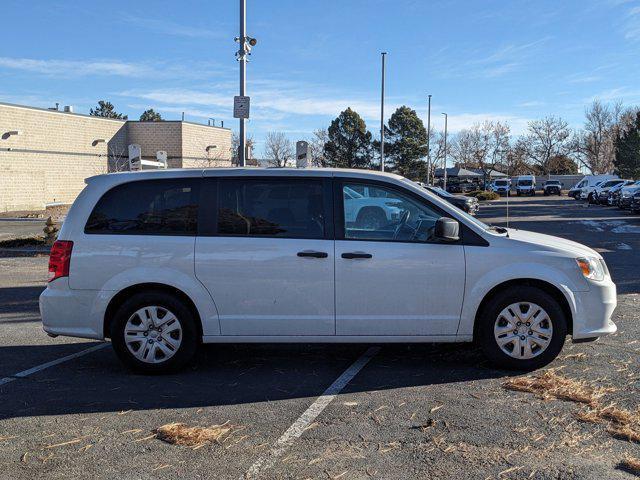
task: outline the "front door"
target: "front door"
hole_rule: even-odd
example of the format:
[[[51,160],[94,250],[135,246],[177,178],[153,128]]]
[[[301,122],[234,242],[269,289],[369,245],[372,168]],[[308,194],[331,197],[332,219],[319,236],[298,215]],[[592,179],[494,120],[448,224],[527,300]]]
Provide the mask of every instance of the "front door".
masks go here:
[[[195,266],[196,276],[210,292],[218,309],[222,335],[248,336],[335,335],[334,282],[334,245],[331,213],[330,180],[321,178],[223,177],[204,185],[211,198],[207,201],[216,207],[203,209],[213,218],[203,219],[204,224],[213,224],[212,231],[196,238]],[[217,194],[211,195],[212,190],[217,190]]]
[[[400,187],[363,181],[335,179],[338,183],[336,187],[336,329],[337,335],[389,336],[456,335],[464,294],[465,264],[463,245],[456,243],[438,243],[433,237],[435,223],[443,212],[423,199]]]

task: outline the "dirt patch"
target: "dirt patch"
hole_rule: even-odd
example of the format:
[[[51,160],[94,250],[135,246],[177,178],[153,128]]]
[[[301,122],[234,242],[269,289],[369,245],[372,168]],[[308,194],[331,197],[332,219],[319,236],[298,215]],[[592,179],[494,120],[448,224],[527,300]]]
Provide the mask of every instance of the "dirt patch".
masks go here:
[[[35,247],[39,247],[46,246],[45,239],[42,237],[29,237],[25,238],[20,238],[0,241],[0,248],[14,248]]]

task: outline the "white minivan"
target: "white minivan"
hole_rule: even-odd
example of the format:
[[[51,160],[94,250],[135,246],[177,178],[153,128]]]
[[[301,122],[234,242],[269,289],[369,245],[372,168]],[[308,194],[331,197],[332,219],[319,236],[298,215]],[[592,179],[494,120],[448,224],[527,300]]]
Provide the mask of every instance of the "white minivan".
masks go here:
[[[160,372],[175,370],[189,361],[200,343],[283,342],[478,342],[490,360],[501,367],[527,370],[543,366],[557,357],[568,333],[574,342],[594,340],[617,330],[611,319],[616,303],[616,289],[601,255],[592,249],[572,241],[531,232],[488,226],[410,181],[396,175],[357,170],[323,169],[227,169],[149,171],[92,176],[71,208],[50,254],[50,281],[39,299],[43,325],[47,334],[110,340],[119,358],[135,371]]]

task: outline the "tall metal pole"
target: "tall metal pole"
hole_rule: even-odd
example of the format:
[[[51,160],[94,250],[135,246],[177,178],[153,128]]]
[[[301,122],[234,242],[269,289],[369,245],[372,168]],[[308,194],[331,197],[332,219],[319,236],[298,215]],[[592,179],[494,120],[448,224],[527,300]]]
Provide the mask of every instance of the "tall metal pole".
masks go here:
[[[447,113],[442,113],[445,117],[444,143],[444,156],[443,183],[443,187],[446,192],[447,184],[447,141],[448,121],[448,117]]]
[[[381,91],[381,107],[380,130],[381,137],[380,146],[380,151],[381,171],[385,171],[384,148],[384,107],[385,85],[385,60],[387,52],[381,52],[382,60],[382,68]]]
[[[239,57],[240,68],[239,89],[239,96],[245,96],[246,84],[246,4],[246,0],[239,0],[240,4],[240,15],[239,38],[240,49],[242,53]],[[246,143],[245,120],[244,118],[239,118],[239,145],[238,160],[239,166],[244,167],[246,166]]]
[[[431,114],[431,99],[432,95],[430,93],[428,96],[428,117],[427,140],[427,184],[430,184],[431,172],[430,146],[430,144]]]

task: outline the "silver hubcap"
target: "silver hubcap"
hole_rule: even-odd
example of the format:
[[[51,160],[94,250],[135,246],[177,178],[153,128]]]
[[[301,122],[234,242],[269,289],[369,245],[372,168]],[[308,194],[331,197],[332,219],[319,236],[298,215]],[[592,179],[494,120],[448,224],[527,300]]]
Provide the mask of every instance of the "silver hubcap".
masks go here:
[[[172,312],[160,306],[146,306],[133,313],[126,323],[124,339],[128,350],[139,360],[146,363],[160,363],[168,360],[176,353],[180,346],[182,339],[182,330],[180,322]]]
[[[543,353],[550,343],[553,333],[552,321],[546,311],[535,303],[527,302],[520,302],[508,305],[498,316],[494,325],[494,334],[496,342],[503,352],[514,358],[521,359],[531,359]]]

